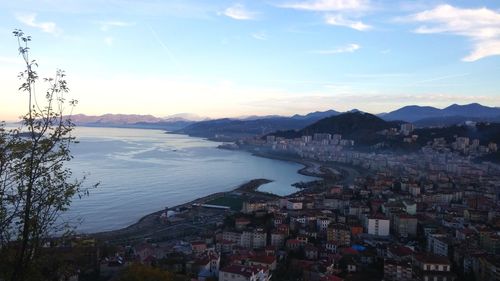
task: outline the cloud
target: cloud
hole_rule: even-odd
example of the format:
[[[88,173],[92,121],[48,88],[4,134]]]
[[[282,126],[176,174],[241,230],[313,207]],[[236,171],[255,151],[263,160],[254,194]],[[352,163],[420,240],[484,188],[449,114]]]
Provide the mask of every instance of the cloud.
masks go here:
[[[404,21],[418,22],[423,24],[413,31],[422,34],[432,34],[445,33],[463,36],[471,40],[473,47],[471,53],[461,59],[467,62],[472,62],[489,56],[500,55],[500,12],[486,8],[468,9],[457,8],[450,5],[440,5],[432,9],[413,14],[401,19]]]
[[[336,15],[327,15],[325,18],[326,23],[330,25],[342,26],[351,28],[360,31],[364,31],[368,30],[372,28],[372,26],[362,23],[364,22],[359,21],[355,21],[347,19],[345,19],[342,15],[338,14]]]
[[[339,11],[361,11],[369,9],[369,0],[310,0],[312,1],[307,1],[288,3],[279,6],[281,7],[301,10],[316,11],[324,12]]]
[[[266,33],[264,32],[255,32],[250,35],[255,39],[260,40],[267,40],[268,38]]]
[[[240,4],[234,4],[234,5],[225,9],[222,13],[224,15],[233,19],[238,20],[251,20],[256,19],[256,13],[251,11],[247,10],[244,5]]]
[[[28,26],[40,29],[44,32],[49,33],[56,35],[58,35],[61,31],[54,22],[42,22],[36,21],[36,16],[38,16],[34,13],[29,13],[31,14],[21,14],[16,16],[16,19],[22,23]]]
[[[361,46],[357,44],[352,43],[345,46],[333,49],[323,50],[319,50],[313,51],[313,53],[325,55],[339,54],[342,53],[352,53],[356,51],[361,48]]]
[[[116,21],[110,20],[112,21],[101,21],[97,22],[101,27],[99,28],[103,31],[107,31],[112,28],[115,27],[126,27],[135,25],[136,24],[132,22]]]

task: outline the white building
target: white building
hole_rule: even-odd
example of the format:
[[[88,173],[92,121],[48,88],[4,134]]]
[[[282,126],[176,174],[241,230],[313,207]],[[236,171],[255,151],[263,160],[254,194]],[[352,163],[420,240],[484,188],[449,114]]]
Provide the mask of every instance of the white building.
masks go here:
[[[368,234],[379,236],[388,236],[390,232],[390,220],[387,218],[380,216],[375,216],[373,217],[369,217],[367,221],[367,226]]]
[[[302,201],[292,199],[287,201],[287,209],[292,210],[301,210],[303,208],[303,204]]]

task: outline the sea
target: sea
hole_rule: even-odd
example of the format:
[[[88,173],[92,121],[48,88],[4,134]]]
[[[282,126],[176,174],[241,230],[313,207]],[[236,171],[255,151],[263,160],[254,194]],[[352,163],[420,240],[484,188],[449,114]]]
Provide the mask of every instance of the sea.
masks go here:
[[[147,214],[193,200],[217,192],[232,190],[239,185],[256,178],[266,178],[274,181],[260,187],[259,190],[285,196],[298,190],[291,185],[296,182],[313,180],[317,178],[301,175],[296,172],[304,166],[296,163],[259,157],[244,151],[218,149],[220,143],[184,135],[170,134],[161,130],[113,128],[77,127],[74,133],[78,141],[71,149],[74,158],[68,164],[76,178],[85,178],[84,187],[89,187],[98,182],[99,187],[89,189],[89,195],[74,198],[69,211],[62,218],[76,226],[76,231],[80,233],[88,233],[119,229],[134,223]]]

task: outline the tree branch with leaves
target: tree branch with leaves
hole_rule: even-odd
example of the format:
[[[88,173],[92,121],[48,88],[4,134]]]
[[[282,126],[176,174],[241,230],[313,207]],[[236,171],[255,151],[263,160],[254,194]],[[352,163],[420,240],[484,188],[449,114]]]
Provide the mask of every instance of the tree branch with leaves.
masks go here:
[[[88,195],[88,188],[83,188],[83,178],[76,180],[66,163],[72,159],[70,148],[76,139],[72,134],[75,126],[71,121],[72,108],[77,105],[77,100],[67,100],[68,90],[65,72],[58,69],[53,77],[42,79],[47,88],[41,99],[35,91],[40,80],[36,70],[38,63],[31,59],[29,44],[31,37],[26,35],[20,30],[15,30],[13,34],[17,40],[19,53],[24,63],[25,69],[18,76],[21,81],[20,92],[26,95],[28,112],[22,117],[22,125],[16,129],[7,130],[4,123],[0,124],[0,248],[1,253],[0,262],[9,266],[0,268],[0,279],[15,281],[41,279],[45,278],[39,274],[40,260],[43,255],[43,247],[51,236],[71,229],[70,225],[60,220],[60,215],[67,210],[75,196]]]

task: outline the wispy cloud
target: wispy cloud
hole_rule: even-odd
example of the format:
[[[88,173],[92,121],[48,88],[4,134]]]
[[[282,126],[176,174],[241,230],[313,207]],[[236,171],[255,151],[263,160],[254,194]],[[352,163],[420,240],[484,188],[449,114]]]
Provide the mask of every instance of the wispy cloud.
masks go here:
[[[36,21],[37,14],[33,13],[28,13],[30,14],[18,14],[16,17],[17,20],[26,25],[32,27],[39,29],[44,32],[56,35],[60,34],[61,30],[57,27],[56,23],[48,21],[46,22]]]
[[[316,11],[324,12],[339,11],[363,11],[369,9],[370,5],[369,0],[313,0],[309,1],[290,2],[278,6],[285,8],[288,8],[301,10]]]
[[[313,53],[325,55],[330,55],[344,53],[352,53],[360,49],[361,47],[360,45],[352,43],[345,46],[339,47],[334,49],[322,50],[317,50],[313,51]]]
[[[111,20],[109,21],[101,21],[95,22],[100,25],[100,29],[103,31],[107,31],[115,27],[126,27],[135,25],[136,24],[132,22],[118,21]]]
[[[240,4],[235,4],[225,9],[221,14],[236,20],[251,20],[256,19],[257,14],[247,9],[244,5]]]
[[[425,25],[419,26],[414,32],[422,34],[426,34],[447,33],[467,37],[473,42],[473,51],[461,60],[468,62],[472,62],[489,56],[500,55],[500,12],[486,8],[468,9],[459,8],[448,5],[440,5],[432,9],[428,10],[405,17],[399,20],[423,23]]]
[[[422,80],[415,82],[415,84],[422,84],[426,83],[433,82],[450,79],[454,78],[458,78],[468,76],[471,74],[469,73],[464,73],[460,74],[454,74],[441,76],[428,79]]]
[[[265,32],[261,31],[259,32],[255,32],[250,35],[255,39],[260,40],[267,40],[268,38],[267,34]]]
[[[364,22],[351,20],[345,18],[340,14],[333,15],[331,14],[325,17],[325,20],[327,24],[331,25],[348,27],[359,31],[364,31],[368,30],[372,28],[372,26],[362,23]]]
[[[316,12],[329,13],[324,16],[325,23],[331,25],[347,27],[360,31],[365,31],[370,29],[373,27],[358,20],[354,20],[351,18],[357,18],[364,14],[367,11],[371,9],[371,4],[369,0],[311,0],[309,1],[291,2],[279,5],[277,7]],[[336,12],[334,14],[330,12]]]

